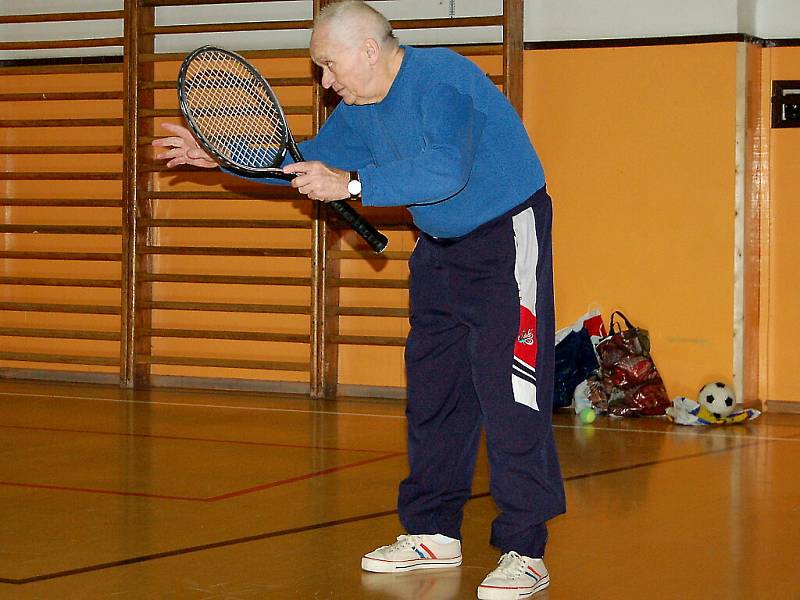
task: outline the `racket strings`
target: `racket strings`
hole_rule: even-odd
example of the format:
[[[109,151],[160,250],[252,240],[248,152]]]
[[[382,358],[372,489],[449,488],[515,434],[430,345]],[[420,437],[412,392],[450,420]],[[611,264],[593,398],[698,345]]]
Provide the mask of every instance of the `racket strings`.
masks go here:
[[[184,82],[184,95],[190,115],[195,125],[208,144],[227,160],[235,164],[252,168],[267,168],[276,166],[283,154],[286,136],[286,125],[278,107],[262,81],[240,62],[221,52],[212,51],[197,56],[187,70]]]

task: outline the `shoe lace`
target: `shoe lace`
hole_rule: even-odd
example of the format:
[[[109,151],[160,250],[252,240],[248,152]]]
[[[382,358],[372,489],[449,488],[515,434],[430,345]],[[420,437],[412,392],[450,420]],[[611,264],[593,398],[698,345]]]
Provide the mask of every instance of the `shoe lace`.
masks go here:
[[[516,578],[522,576],[526,568],[526,561],[517,552],[511,551],[501,556],[498,562],[498,566],[494,572],[512,578]]]
[[[397,537],[395,542],[386,548],[392,550],[399,550],[416,547],[418,540],[418,536],[404,534]]]

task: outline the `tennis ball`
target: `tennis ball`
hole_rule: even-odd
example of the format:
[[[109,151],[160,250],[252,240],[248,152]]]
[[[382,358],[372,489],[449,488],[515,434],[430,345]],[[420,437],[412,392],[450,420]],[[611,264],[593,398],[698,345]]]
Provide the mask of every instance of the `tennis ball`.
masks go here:
[[[595,421],[596,414],[593,408],[588,408],[583,409],[579,414],[580,420],[585,424],[589,424]]]

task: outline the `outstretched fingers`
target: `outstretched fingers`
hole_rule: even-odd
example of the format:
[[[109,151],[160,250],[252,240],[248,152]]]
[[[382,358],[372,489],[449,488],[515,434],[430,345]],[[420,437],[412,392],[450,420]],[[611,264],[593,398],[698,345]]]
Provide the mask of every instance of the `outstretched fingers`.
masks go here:
[[[170,123],[163,123],[162,127],[175,135],[156,139],[151,142],[153,147],[169,149],[167,151],[156,154],[155,158],[159,160],[168,160],[166,167],[171,168],[182,164],[186,164],[206,168],[214,168],[219,165],[201,148],[188,129],[184,127]]]

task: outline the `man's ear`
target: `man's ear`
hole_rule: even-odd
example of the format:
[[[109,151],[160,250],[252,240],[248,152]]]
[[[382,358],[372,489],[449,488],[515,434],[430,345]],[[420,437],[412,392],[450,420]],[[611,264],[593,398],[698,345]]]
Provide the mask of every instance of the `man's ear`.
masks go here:
[[[364,48],[365,54],[368,60],[371,65],[375,65],[378,61],[380,57],[381,53],[381,47],[375,39],[371,38],[367,38],[364,43]]]

